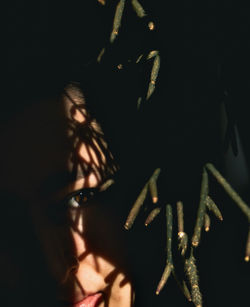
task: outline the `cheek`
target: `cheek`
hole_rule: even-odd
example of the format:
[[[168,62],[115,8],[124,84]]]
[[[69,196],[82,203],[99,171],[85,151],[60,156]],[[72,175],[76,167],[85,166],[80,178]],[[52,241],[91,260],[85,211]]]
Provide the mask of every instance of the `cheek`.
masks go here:
[[[126,241],[124,237],[124,233],[122,227],[115,219],[115,218],[105,212],[105,208],[101,209],[97,207],[95,208],[90,207],[82,211],[82,216],[78,216],[77,220],[75,219],[74,225],[71,229],[71,233],[76,254],[79,258],[90,254],[104,259],[119,266],[124,264],[125,260],[126,250]]]
[[[83,254],[88,252],[86,241],[83,236],[83,235],[79,233],[74,230],[71,230],[73,242],[75,247],[75,250],[77,257],[81,257]],[[78,226],[81,228],[82,228],[82,225]]]

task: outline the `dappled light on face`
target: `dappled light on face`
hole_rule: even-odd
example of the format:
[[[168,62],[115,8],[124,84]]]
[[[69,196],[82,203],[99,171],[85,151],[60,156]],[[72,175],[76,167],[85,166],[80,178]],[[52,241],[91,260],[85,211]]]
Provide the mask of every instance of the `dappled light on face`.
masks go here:
[[[83,111],[85,110],[81,110],[81,111],[74,106],[72,106],[70,110],[72,118],[79,123],[81,123],[81,124],[85,122],[86,120],[86,112],[84,113]]]
[[[117,169],[114,159],[105,142],[103,133],[100,126],[95,119],[91,117],[86,108],[86,104],[85,99],[81,91],[77,85],[71,84],[66,87],[63,95],[63,99],[66,113],[67,123],[67,134],[69,139],[71,151],[69,162],[69,166],[75,178],[85,178],[84,182],[84,186],[88,186],[92,184],[98,185],[107,177],[113,175]]]
[[[61,285],[60,292],[66,299],[71,295],[74,299],[83,297],[88,293],[102,292],[104,300],[100,303],[100,307],[128,306],[132,306],[132,289],[131,282],[126,273],[125,265],[121,265],[121,258],[123,258],[122,250],[119,245],[121,237],[116,235],[115,227],[113,225],[113,220],[106,211],[101,208],[102,204],[98,205],[94,203],[85,207],[72,209],[69,210],[69,224],[71,231],[72,240],[74,243],[74,256],[77,261],[71,260],[71,265],[65,273],[65,277]],[[125,306],[121,303],[126,301]],[[116,254],[119,249],[119,255]]]

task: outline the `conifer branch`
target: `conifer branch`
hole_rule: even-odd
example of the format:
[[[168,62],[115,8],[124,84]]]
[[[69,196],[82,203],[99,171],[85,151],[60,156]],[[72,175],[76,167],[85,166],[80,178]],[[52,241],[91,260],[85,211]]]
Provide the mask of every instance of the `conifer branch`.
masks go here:
[[[219,172],[211,163],[207,163],[209,164],[206,164],[206,167],[212,174],[221,185],[227,193],[235,202],[241,210],[246,216],[249,222],[250,222],[250,209],[248,205],[243,201],[239,195],[231,186],[226,180]]]
[[[151,180],[157,181],[155,180],[157,180],[161,170],[159,169],[161,168],[157,168],[153,173],[152,175],[143,188],[136,200],[131,210],[130,211],[124,226],[125,228],[125,229],[129,230],[132,226],[134,222],[134,221],[138,214],[144,202],[149,188],[149,184]],[[152,197],[156,197],[154,193]]]
[[[196,224],[194,229],[194,233],[192,239],[192,244],[195,248],[196,247],[199,245],[201,235],[201,231],[204,223],[204,218],[206,207],[206,203],[205,201],[208,194],[208,175],[205,168],[203,168],[202,181],[201,185],[200,200],[197,216]]]
[[[209,195],[207,195],[206,200],[206,205],[209,210],[214,213],[214,214],[218,219],[222,221],[223,219],[221,212],[217,206]]]

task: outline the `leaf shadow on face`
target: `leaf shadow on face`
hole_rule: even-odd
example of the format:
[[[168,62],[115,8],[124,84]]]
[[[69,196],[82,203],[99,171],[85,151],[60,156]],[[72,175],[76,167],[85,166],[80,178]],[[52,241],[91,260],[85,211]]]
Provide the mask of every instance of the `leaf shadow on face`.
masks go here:
[[[69,225],[71,229],[81,237],[84,242],[85,250],[82,254],[77,256],[79,268],[86,258],[92,257],[93,264],[93,269],[103,277],[103,289],[98,289],[105,293],[105,306],[109,306],[109,302],[111,298],[113,289],[112,289],[114,282],[118,283],[116,280],[119,274],[123,273],[126,277],[125,253],[125,249],[123,237],[122,224],[117,220],[113,210],[114,206],[120,204],[114,204],[114,200],[109,192],[102,192],[83,209],[75,210],[74,219],[71,219]],[[85,179],[84,184],[81,188],[91,187],[91,183],[87,178],[92,175],[99,186],[108,179],[113,177],[117,171],[118,167],[104,139],[104,135],[100,127],[95,120],[91,118],[86,109],[85,103],[81,98],[81,104],[73,91],[73,98],[70,94],[72,91],[65,90],[64,94],[67,99],[67,126],[70,154],[70,165],[73,178],[78,178],[82,175]],[[76,274],[77,269],[66,273],[71,275],[69,279],[71,283],[75,283],[84,296],[84,290],[81,283]],[[104,271],[99,262],[100,258],[111,264],[112,272]],[[116,289],[118,290],[124,287],[129,281],[125,276]],[[72,295],[68,292],[68,296],[72,296],[75,290],[72,285]],[[76,253],[76,249],[72,249],[72,254]],[[84,225],[79,228],[80,223]],[[108,193],[108,197],[103,195]],[[76,113],[79,118],[76,119]]]

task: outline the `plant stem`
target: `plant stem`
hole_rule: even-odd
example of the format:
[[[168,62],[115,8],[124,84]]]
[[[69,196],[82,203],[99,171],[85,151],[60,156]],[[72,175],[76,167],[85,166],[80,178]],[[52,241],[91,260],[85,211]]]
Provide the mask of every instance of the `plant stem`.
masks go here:
[[[192,300],[196,307],[202,307],[202,296],[199,288],[198,279],[198,275],[197,268],[195,263],[195,259],[193,255],[193,249],[191,249],[191,254],[189,258],[185,260],[185,267],[186,271],[191,287]]]
[[[250,258],[250,225],[249,227],[248,235],[247,239],[246,246],[245,261],[248,262]]]
[[[161,208],[159,207],[155,208],[150,212],[150,213],[146,219],[145,224],[145,226],[147,226],[157,217],[161,210]]]
[[[172,209],[171,207],[168,203],[166,206],[166,221],[167,235],[166,248],[167,256],[166,265],[163,273],[159,283],[158,284],[156,292],[157,296],[158,295],[166,283],[170,275],[173,270],[172,249],[172,222],[173,224]]]
[[[209,210],[212,211],[217,218],[222,221],[223,219],[222,215],[219,209],[210,196],[208,195],[206,199],[206,205]]]
[[[207,163],[209,164],[206,164],[206,167],[212,174],[221,185],[228,194],[235,202],[242,211],[246,216],[249,222],[250,222],[250,209],[248,205],[243,201],[239,195],[231,186],[226,180],[219,172],[211,163]]]
[[[138,17],[142,18],[146,16],[146,14],[142,6],[139,2],[138,0],[131,0],[131,3]]]
[[[118,4],[117,5],[115,14],[113,23],[113,27],[110,38],[110,42],[113,43],[118,34],[119,29],[121,25],[121,22],[124,9],[125,3],[126,0],[120,0]]]
[[[203,168],[202,181],[201,186],[200,201],[197,216],[196,224],[194,229],[194,233],[192,239],[192,244],[195,248],[196,247],[199,245],[201,234],[201,230],[203,226],[204,222],[204,218],[206,207],[206,203],[205,201],[208,194],[208,175],[205,168]]]
[[[135,202],[131,210],[130,211],[124,226],[125,228],[125,229],[129,230],[132,226],[134,222],[134,221],[138,214],[143,204],[147,194],[148,188],[148,182],[147,182],[140,193]]]

